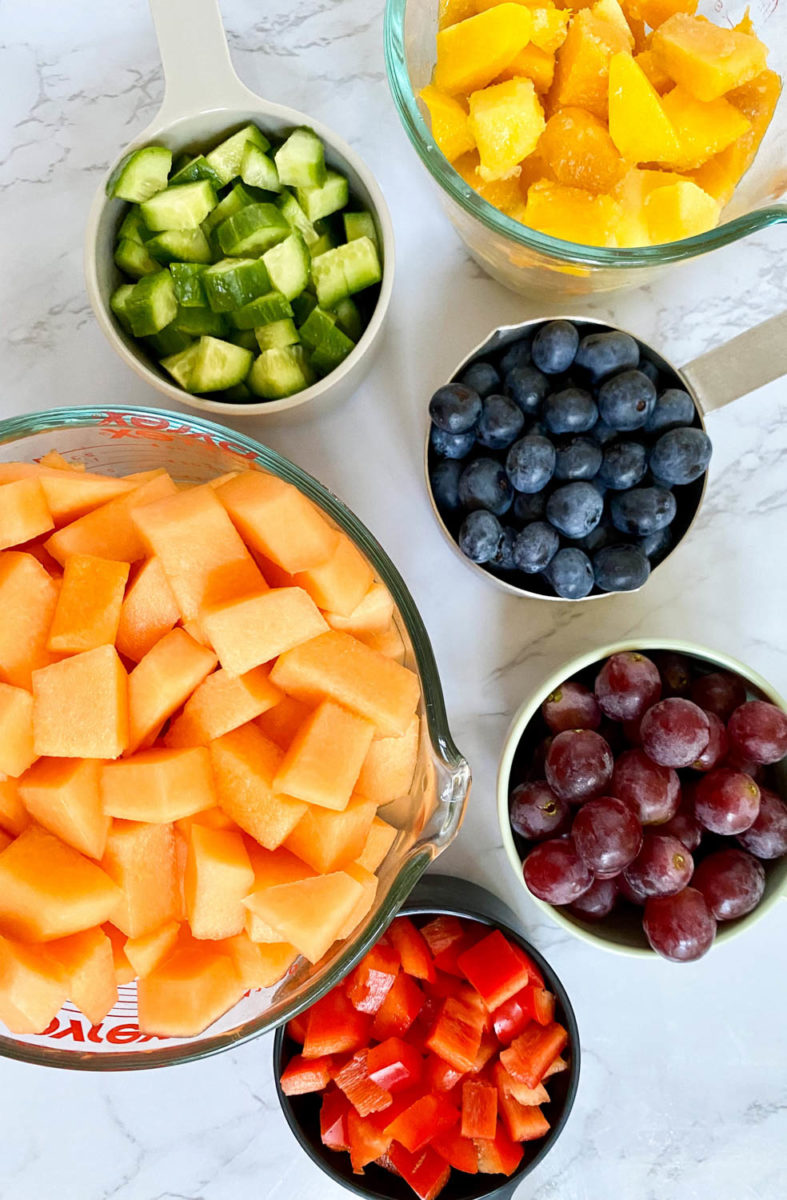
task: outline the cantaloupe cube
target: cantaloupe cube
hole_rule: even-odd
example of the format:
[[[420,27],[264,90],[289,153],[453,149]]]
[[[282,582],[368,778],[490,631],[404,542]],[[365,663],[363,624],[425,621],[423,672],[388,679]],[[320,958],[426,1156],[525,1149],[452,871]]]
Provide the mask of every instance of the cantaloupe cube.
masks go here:
[[[505,82],[493,84],[471,94],[469,98],[469,123],[480,154],[479,174],[487,181],[503,179],[517,173],[519,162],[534,150],[545,127],[544,113],[531,79],[520,77]]]
[[[127,589],[122,605],[115,643],[120,653],[138,663],[160,639],[174,627],[180,617],[180,611],[159,559],[153,556],[142,563]]]
[[[338,543],[332,556],[321,565],[295,574],[293,578],[294,585],[301,587],[308,593],[319,608],[348,615],[360,604],[373,582],[373,572],[367,561],[354,544],[345,534],[340,534]]]
[[[34,749],[33,732],[33,698],[27,690],[0,682],[0,773],[16,778],[23,774],[34,761],[37,756]]]
[[[471,17],[438,32],[436,44],[437,56],[433,79],[436,87],[449,94],[468,93],[484,87],[501,72],[530,40],[532,22],[529,10],[519,4],[503,3],[487,11]]]
[[[609,193],[625,172],[625,165],[604,123],[591,113],[575,107],[566,107],[550,117],[539,143],[539,155],[543,157],[551,174],[557,182],[567,186],[581,188],[594,193]]]
[[[330,701],[323,701],[309,716],[296,734],[281,763],[273,782],[274,790],[326,808],[341,811],[347,807],[354,785],[375,732],[373,723]]]
[[[298,956],[298,951],[292,946],[286,943],[268,944],[256,943],[244,932],[222,942],[221,947],[229,953],[244,987],[248,989],[268,988],[280,981]]]
[[[89,1020],[93,1026],[98,1026],[116,1004],[118,997],[112,943],[100,927],[95,927],[49,943],[48,949],[56,958],[66,973],[69,998]]]
[[[148,746],[154,741],[163,724],[188,698],[194,690],[216,666],[216,656],[210,648],[200,645],[183,630],[176,627],[168,633],[148,652],[131,673],[128,679],[129,723],[128,752],[133,752],[141,746]]]
[[[249,838],[247,842],[247,849],[255,877],[252,891],[312,877],[317,873],[313,869],[283,846],[271,851],[265,849]],[[247,908],[245,919],[245,931],[252,941],[262,943],[281,943],[284,939],[275,929]]]
[[[295,487],[276,477],[259,471],[247,471],[217,489],[217,495],[247,545],[253,550],[272,561],[290,574],[321,564],[328,559],[336,546],[338,535],[313,503]]]
[[[244,990],[231,956],[209,943],[193,941],[180,945],[138,983],[138,1019],[141,1030],[163,1036],[185,1038],[199,1034],[232,1007],[242,996]]]
[[[408,669],[386,658],[343,631],[331,630],[280,656],[271,672],[272,682],[297,699],[314,704],[328,698],[375,723],[380,733],[397,736],[406,730],[419,699],[420,688],[417,676]]]
[[[102,930],[109,940],[112,950],[115,978],[117,986],[121,987],[130,983],[136,979],[137,973],[126,955],[125,948],[128,940],[126,935],[111,923],[106,923],[101,926]]]
[[[39,562],[31,554],[16,552],[5,552],[0,554],[0,669],[6,682],[30,689],[32,671],[48,665],[54,661],[54,657],[46,648],[49,630],[57,602],[58,586]]]
[[[301,587],[274,588],[258,595],[245,597],[205,610],[201,618],[201,625],[215,650],[224,669],[236,675],[240,675],[313,638],[328,627],[314,602]]]
[[[0,781],[0,829],[4,830],[13,837],[17,836],[30,822],[30,818],[26,808],[19,794],[17,780],[3,777]]]
[[[719,203],[706,193],[695,183],[688,179],[680,182],[654,189],[645,200],[645,212],[650,240],[654,245],[700,234],[714,227],[718,221],[720,210]]]
[[[356,860],[357,864],[373,874],[375,872],[386,857],[397,836],[397,829],[379,817],[375,817],[369,830],[363,850]]]
[[[739,180],[751,164],[773,116],[781,91],[781,80],[774,71],[766,70],[746,84],[729,92],[725,99],[739,110],[750,122],[750,128],[734,143],[716,155],[696,170],[689,173],[694,181],[722,205],[728,203]]]
[[[39,481],[33,477],[0,484],[0,549],[4,549],[24,543],[54,528],[54,522]]]
[[[187,918],[185,896],[185,874],[190,838],[191,823],[196,822],[200,814],[196,814],[195,816],[183,819],[173,827],[176,893],[177,897],[176,910],[173,918],[180,922],[185,922]],[[208,812],[216,810],[205,810]]]
[[[617,244],[617,229],[619,217],[619,209],[614,199],[608,195],[596,195],[584,189],[568,187],[545,179],[532,184],[528,190],[525,221],[531,227],[554,237],[573,242],[579,239],[583,244],[599,246],[613,246]]]
[[[532,80],[537,93],[542,94],[548,92],[553,82],[555,70],[556,59],[554,54],[550,54],[531,44],[524,47],[508,67],[497,76],[494,82],[502,82],[518,77],[526,77]]]
[[[75,472],[86,472],[86,466],[84,462],[69,462],[56,448],[49,451],[38,460],[38,466]]]
[[[679,145],[676,131],[663,106],[663,102],[639,66],[630,54],[614,54],[609,63],[609,129],[612,140],[622,156],[631,163],[652,162],[675,162],[679,155]]]
[[[330,626],[358,636],[387,629],[393,619],[394,606],[392,597],[385,585],[379,582],[373,582],[359,603],[351,612],[344,614],[332,611],[324,611],[323,615]]]
[[[214,490],[207,485],[186,490],[152,504],[133,510],[133,520],[146,546],[160,561],[185,621],[197,618],[204,605],[217,604],[231,597],[264,590],[267,585]]]
[[[101,795],[104,812],[110,816],[130,820],[166,824],[213,807],[217,804],[209,752],[204,746],[183,749],[153,749],[140,752],[123,760],[105,765],[100,773]]]
[[[378,807],[409,794],[418,757],[420,726],[419,716],[414,715],[403,735],[399,737],[376,738],[372,743],[362,766],[356,785],[356,791],[374,801]]]
[[[405,654],[405,643],[396,625],[393,621],[383,630],[359,634],[359,639],[369,647],[387,658],[391,659],[400,664],[404,664]]]
[[[178,489],[167,473],[162,469],[135,488],[96,508],[53,534],[45,543],[47,550],[62,566],[72,554],[87,554],[132,563],[146,556],[146,549],[131,519],[131,513],[135,508],[174,494]]]
[[[371,909],[378,889],[378,880],[375,874],[356,862],[348,865],[345,870],[348,875],[362,886],[362,893],[338,934],[339,939],[347,939],[365,918]]]
[[[100,859],[104,853],[110,820],[102,808],[99,781],[101,763],[94,759],[56,758],[40,758],[19,782],[19,794],[31,816],[46,829],[88,857]]]
[[[288,748],[295,734],[311,711],[309,706],[285,694],[276,705],[258,718],[255,723],[266,738],[283,750]]]
[[[117,905],[120,895],[118,888],[102,869],[56,837],[36,825],[29,825],[0,856],[0,934],[27,941],[43,942],[66,936],[106,921]]]
[[[129,568],[129,564],[87,555],[73,555],[66,561],[61,588],[47,644],[49,651],[60,654],[74,654],[115,642]]]
[[[654,55],[652,49],[647,49],[635,55],[635,61],[660,96],[674,87],[674,82],[666,73]]]
[[[356,861],[362,853],[376,810],[374,802],[356,794],[344,810],[339,812],[311,805],[285,842],[286,847],[320,874],[347,868],[347,864]]]
[[[698,101],[679,85],[663,96],[661,103],[664,111],[675,129],[678,139],[678,154],[668,164],[678,168],[692,168],[697,167],[744,135],[750,127],[750,122],[738,109],[723,97],[710,102]]]
[[[576,14],[571,22],[566,40],[557,53],[554,83],[549,95],[550,111],[569,106],[585,109],[603,120],[607,117],[609,64],[612,55],[619,52],[628,53],[630,47],[629,38],[615,25],[586,9]]]
[[[711,101],[744,84],[766,69],[768,49],[755,37],[716,25],[702,18],[679,12],[669,18],[654,31],[651,45],[655,57],[669,75],[698,100]]]
[[[67,974],[56,958],[47,948],[26,946],[0,936],[0,1021],[13,1033],[27,1035],[43,1033],[67,999]]]
[[[129,938],[125,944],[125,954],[139,978],[144,978],[173,950],[178,940],[181,929],[180,922],[173,920],[138,938]]]
[[[557,8],[549,4],[540,5],[530,7],[532,24],[530,41],[532,45],[553,56],[566,39],[571,13]],[[600,0],[601,4],[617,4],[617,0]]]
[[[179,910],[179,901],[173,826],[120,820],[114,820],[108,836],[102,867],[121,890],[121,894],[111,914],[111,922],[129,937],[139,937],[176,918]]]
[[[430,84],[419,91],[419,97],[426,106],[429,113],[432,136],[436,144],[448,161],[452,162],[463,154],[473,149],[475,141],[469,127],[466,109],[459,100],[443,92]]]
[[[223,735],[209,744],[220,807],[243,829],[267,849],[274,849],[282,843],[306,811],[306,804],[302,801],[274,794],[273,781],[282,758],[282,750],[266,739],[253,722]]]
[[[254,885],[254,874],[241,834],[192,825],[185,877],[186,911],[192,934],[197,939],[219,939],[233,936],[243,930],[245,913],[242,902]]]
[[[242,675],[233,675],[221,668],[207,677],[192,694],[185,706],[183,712],[170,727],[165,738],[167,746],[206,745],[210,741],[252,720],[279,703],[284,694],[270,682],[268,668],[258,667]]]
[[[62,583],[63,573],[63,568],[49,553],[43,544],[43,540],[39,538],[25,544],[24,553],[30,555],[40,563],[59,587]]]
[[[59,527],[84,515],[88,512],[133,489],[133,482],[104,475],[86,473],[83,464],[79,470],[72,464],[66,464],[66,469],[52,469],[53,464],[44,456],[39,464],[15,463],[0,464],[0,483],[26,478],[35,478],[39,481],[55,525]]]
[[[231,830],[235,832],[240,832],[240,827],[217,805],[186,817],[178,819],[175,823],[176,829],[188,839],[192,825],[197,824],[207,828]]]
[[[0,828],[0,853],[8,847],[13,839],[10,834],[6,833],[4,829]]]
[[[37,754],[58,757],[117,758],[129,744],[129,680],[114,646],[102,646],[34,671],[32,676],[34,745]]]
[[[335,872],[289,883],[281,884],[254,892],[243,901],[246,907],[271,925],[291,944],[312,963],[316,963],[331,947],[364,893],[364,887],[345,872]]]

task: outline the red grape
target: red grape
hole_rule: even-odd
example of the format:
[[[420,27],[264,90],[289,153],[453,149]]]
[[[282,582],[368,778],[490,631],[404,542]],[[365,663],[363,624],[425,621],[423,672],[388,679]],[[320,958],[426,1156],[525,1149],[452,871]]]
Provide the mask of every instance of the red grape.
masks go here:
[[[627,883],[624,873],[617,877],[618,891],[619,895],[629,902],[639,907],[643,907],[647,898],[636,891]]]
[[[716,933],[716,922],[702,894],[694,888],[688,887],[671,896],[651,898],[646,902],[643,927],[651,947],[664,957],[672,961],[682,962],[695,960],[703,956],[711,946]]]
[[[601,708],[607,716],[620,721],[638,719],[661,695],[661,682],[658,670],[651,660],[636,652],[623,652],[612,656],[605,662],[595,680],[595,694]]]
[[[754,780],[746,774],[725,767],[716,769],[703,777],[697,784],[694,797],[695,815],[701,825],[712,832],[724,835],[733,835],[742,833],[752,825],[757,817],[760,805],[760,790]]]
[[[680,697],[670,697],[655,704],[644,714],[641,724],[641,738],[643,748],[649,757],[661,765],[675,768],[688,767],[698,759],[707,746],[710,735],[710,725],[707,715],[694,703]]]
[[[761,788],[759,815],[750,827],[738,836],[737,840],[746,850],[762,859],[771,860],[787,854],[787,807],[777,794],[767,788]]]
[[[601,712],[594,694],[581,684],[574,681],[566,681],[550,694],[543,703],[541,709],[545,722],[553,734],[572,729],[597,729],[601,720]]]
[[[640,730],[641,724],[641,718],[637,718],[633,720],[623,722],[623,730],[628,746],[637,747],[641,746],[641,734]]]
[[[696,761],[690,765],[696,770],[708,771],[721,764],[727,755],[728,747],[728,738],[725,725],[719,716],[709,710],[706,714],[709,722],[709,739],[708,744]]]
[[[702,828],[697,821],[694,813],[693,792],[688,794],[684,788],[683,798],[675,815],[659,827],[659,832],[675,837],[690,851],[694,851],[700,844],[702,836]]]
[[[665,697],[688,695],[691,683],[692,669],[690,660],[683,655],[669,651],[660,653],[657,660],[662,679],[663,693]]]
[[[750,775],[760,785],[764,777],[765,768],[761,764],[753,762],[733,747],[728,751],[724,765],[738,771]]]
[[[765,888],[765,870],[758,860],[742,850],[726,849],[710,855],[701,862],[696,869],[692,883],[703,895],[716,920],[729,920],[742,916],[751,911],[759,904]]]
[[[523,869],[525,881],[530,891],[540,899],[556,905],[570,904],[590,888],[593,882],[593,876],[579,855],[572,839],[568,837],[548,840],[533,848],[524,860]]]
[[[753,762],[764,764],[770,764],[778,761],[787,755],[787,715],[775,705],[759,700],[753,700],[740,705],[732,714],[728,723],[728,733],[733,747]]]
[[[631,749],[620,755],[615,764],[610,792],[626,803],[643,825],[660,824],[674,816],[680,802],[680,781],[675,770],[655,764],[641,749]]]
[[[609,745],[599,734],[591,730],[569,730],[560,733],[553,738],[546,757],[545,770],[547,782],[557,795],[572,803],[581,803],[604,791],[612,776],[613,758]]]
[[[591,887],[569,906],[569,911],[582,919],[591,921],[600,920],[609,915],[615,904],[618,894],[618,882],[616,878],[595,879]]]
[[[515,832],[529,840],[539,840],[567,830],[569,825],[569,807],[566,801],[561,799],[552,791],[543,779],[519,784],[511,793],[509,804],[510,821]]]
[[[711,672],[696,678],[691,687],[690,698],[705,711],[715,713],[725,724],[735,709],[746,701],[745,687],[741,678],[728,672]]]
[[[693,870],[693,859],[686,847],[675,837],[645,831],[642,848],[637,856],[624,872],[624,877],[631,890],[642,897],[672,895],[684,888],[691,878]]]
[[[573,822],[572,833],[578,852],[597,879],[613,877],[618,874],[635,859],[642,845],[642,829],[636,816],[622,800],[607,795],[588,801],[578,812]]]

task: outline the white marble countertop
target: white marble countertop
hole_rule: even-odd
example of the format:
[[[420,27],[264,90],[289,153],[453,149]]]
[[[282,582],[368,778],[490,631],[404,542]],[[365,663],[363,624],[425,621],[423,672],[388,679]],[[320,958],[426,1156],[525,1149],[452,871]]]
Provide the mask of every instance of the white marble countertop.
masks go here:
[[[787,693],[784,526],[787,509],[787,405],[784,386],[774,383],[711,417],[715,449],[706,506],[689,538],[642,595],[577,607],[508,598],[466,570],[445,545],[427,506],[421,471],[424,407],[431,392],[493,325],[543,312],[537,299],[520,299],[480,274],[444,218],[431,185],[399,125],[383,72],[381,0],[222,0],[233,58],[241,78],[256,91],[318,115],[359,149],[376,173],[390,203],[397,237],[399,267],[386,344],[372,376],[343,410],[309,425],[268,435],[263,420],[249,419],[242,429],[287,454],[342,496],[381,540],[407,579],[434,643],[455,739],[472,764],[475,782],[464,830],[439,865],[495,888],[518,908],[532,939],[550,957],[573,998],[582,1034],[583,1072],[574,1114],[557,1147],[517,1193],[532,1200],[778,1200],[787,1190],[787,1024],[785,1020],[787,907],[775,909],[743,937],[687,968],[599,953],[565,934],[524,899],[503,856],[494,811],[495,765],[508,721],[531,687],[573,653],[625,634],[689,637],[743,659]],[[144,0],[98,5],[87,0],[6,0],[0,53],[1,417],[77,402],[155,404],[158,398],[111,353],[90,313],[82,278],[82,236],[91,195],[110,158],[153,116],[163,88],[150,17]],[[270,1066],[271,1040],[265,1039],[210,1061],[163,1071],[96,1077],[0,1062],[0,1198],[7,1200],[230,1200],[251,1195],[272,1200],[339,1200],[346,1194],[328,1181],[297,1148],[277,1107]],[[777,228],[683,268],[641,291],[582,302],[584,311],[620,321],[680,363],[778,311],[787,303],[783,233]]]

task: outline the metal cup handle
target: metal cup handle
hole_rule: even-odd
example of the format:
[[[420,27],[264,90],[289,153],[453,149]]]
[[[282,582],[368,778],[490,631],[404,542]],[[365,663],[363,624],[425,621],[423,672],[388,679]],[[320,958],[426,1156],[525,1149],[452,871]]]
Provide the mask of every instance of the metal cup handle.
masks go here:
[[[787,374],[787,310],[742,333],[724,344],[705,353],[683,367],[681,371],[694,393],[704,415],[716,410],[765,385]]]

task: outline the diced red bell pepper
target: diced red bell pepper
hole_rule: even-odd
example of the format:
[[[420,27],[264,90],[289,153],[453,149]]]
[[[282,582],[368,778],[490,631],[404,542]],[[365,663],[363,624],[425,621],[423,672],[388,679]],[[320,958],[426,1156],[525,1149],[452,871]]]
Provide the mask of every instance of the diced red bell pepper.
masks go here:
[[[391,942],[400,957],[402,970],[414,977],[432,983],[435,978],[435,971],[429,946],[422,934],[408,917],[404,916],[395,919],[388,931]]]
[[[528,993],[529,989],[526,987],[507,1000],[492,1012],[492,1023],[495,1034],[501,1044],[507,1046],[524,1030],[531,1020],[531,1007]]]
[[[555,1010],[555,996],[545,988],[532,986],[528,989],[534,1018],[541,1026],[546,1026],[554,1022]]]
[[[396,977],[373,1021],[371,1032],[374,1038],[381,1041],[392,1036],[401,1036],[405,1034],[419,1014],[424,1001],[423,993],[414,979],[401,971]]]
[[[486,1082],[467,1080],[462,1086],[461,1131],[463,1138],[495,1138],[497,1123],[498,1093],[496,1087]]]
[[[530,956],[515,942],[511,942],[510,945],[514,953],[527,968],[529,976],[529,982],[535,986],[544,987],[545,985],[542,973]]]
[[[289,1020],[286,1026],[286,1035],[302,1046],[305,1040],[308,1018],[308,1011],[295,1016]]]
[[[392,1095],[368,1077],[368,1050],[359,1050],[334,1077],[334,1081],[339,1089],[343,1092],[360,1116],[365,1117],[372,1113],[384,1110],[392,1104]]]
[[[543,1079],[549,1078],[552,1075],[568,1069],[569,1065],[568,1061],[561,1056],[558,1056],[550,1065],[544,1074]]]
[[[395,1167],[388,1151],[386,1151],[374,1160],[375,1164],[395,1175],[399,1174]]]
[[[478,1052],[474,1061],[472,1073],[475,1075],[482,1071],[484,1068],[497,1053],[499,1049],[499,1044],[493,1033],[483,1032]]]
[[[476,1174],[478,1170],[478,1160],[476,1147],[472,1140],[464,1137],[457,1126],[434,1138],[431,1145],[434,1150],[453,1167],[468,1174]]]
[[[427,1145],[434,1137],[454,1126],[459,1118],[459,1110],[444,1096],[426,1094],[418,1099],[405,1110],[394,1118],[385,1128],[385,1132],[411,1152],[415,1153]]]
[[[416,1085],[421,1079],[423,1068],[423,1059],[416,1048],[397,1037],[390,1037],[369,1050],[367,1063],[369,1078],[385,1090],[392,1093],[400,1092]]]
[[[514,951],[510,942],[499,930],[494,930],[458,956],[457,965],[481,997],[488,1009],[494,1010],[528,984],[530,976],[529,969]]]
[[[450,1165],[429,1147],[424,1153],[413,1154],[394,1141],[389,1152],[389,1156],[397,1172],[414,1191],[419,1200],[435,1200],[450,1178]]]
[[[425,1064],[424,1079],[431,1092],[445,1093],[449,1092],[464,1078],[465,1072],[460,1071],[434,1053],[429,1053]]]
[[[347,1119],[348,1140],[353,1173],[362,1174],[365,1167],[390,1149],[391,1139],[369,1118],[362,1117],[351,1107]]]
[[[493,1029],[492,1014],[486,1007],[481,996],[470,986],[464,983],[458,995],[459,1000],[474,1013],[483,1030],[490,1033]]]
[[[457,997],[462,993],[463,989],[467,987],[464,977],[459,977],[443,971],[435,971],[435,979],[430,986],[430,994],[444,998],[451,996]]]
[[[554,1022],[544,1027],[532,1023],[507,1049],[501,1051],[500,1060],[507,1071],[530,1088],[534,1088],[540,1082],[549,1066],[568,1043],[568,1032],[560,1025]]]
[[[394,947],[381,942],[373,947],[350,974],[345,983],[345,991],[351,1003],[356,1010],[369,1014],[375,1014],[379,1011],[399,972],[399,956]]]
[[[522,1145],[511,1140],[502,1124],[498,1123],[497,1131],[494,1139],[477,1139],[475,1143],[478,1157],[478,1168],[480,1173],[503,1174],[509,1177],[519,1164],[523,1156],[524,1151]]]
[[[331,1078],[332,1057],[328,1056],[314,1059],[307,1059],[300,1055],[294,1055],[289,1061],[280,1078],[281,1089],[285,1095],[298,1095],[322,1091],[326,1088]]]
[[[478,940],[483,927],[478,925],[478,933],[472,932],[466,926],[460,939],[446,946],[434,956],[434,965],[436,969],[445,972],[462,979],[466,978],[458,960],[462,954],[475,945]]]
[[[466,1072],[472,1070],[479,1050],[483,1029],[477,1015],[458,999],[449,997],[444,1003],[439,1017],[430,1036],[426,1040],[427,1047],[460,1071]]]
[[[434,918],[429,922],[421,927],[420,931],[428,946],[433,958],[449,947],[461,941],[464,935],[464,929],[461,921],[455,916],[443,914]]]
[[[350,1146],[348,1134],[348,1119],[350,1114],[354,1113],[345,1096],[338,1090],[332,1089],[324,1093],[321,1106],[320,1117],[320,1124],[321,1140],[324,1145],[335,1150],[348,1150]]]
[[[542,1082],[531,1089],[508,1073],[502,1063],[498,1061],[493,1067],[493,1077],[501,1097],[505,1094],[511,1096],[524,1106],[534,1106],[549,1102],[550,1097]]]
[[[367,1044],[369,1037],[371,1021],[367,1015],[357,1012],[340,988],[335,988],[309,1008],[305,1039],[302,1053],[305,1058],[318,1058],[330,1054],[339,1054],[351,1052]]]
[[[525,1105],[519,1102],[513,1095],[504,1093],[499,1098],[501,1119],[509,1135],[514,1142],[521,1142],[535,1140],[544,1136],[550,1130],[550,1125],[537,1105]]]

